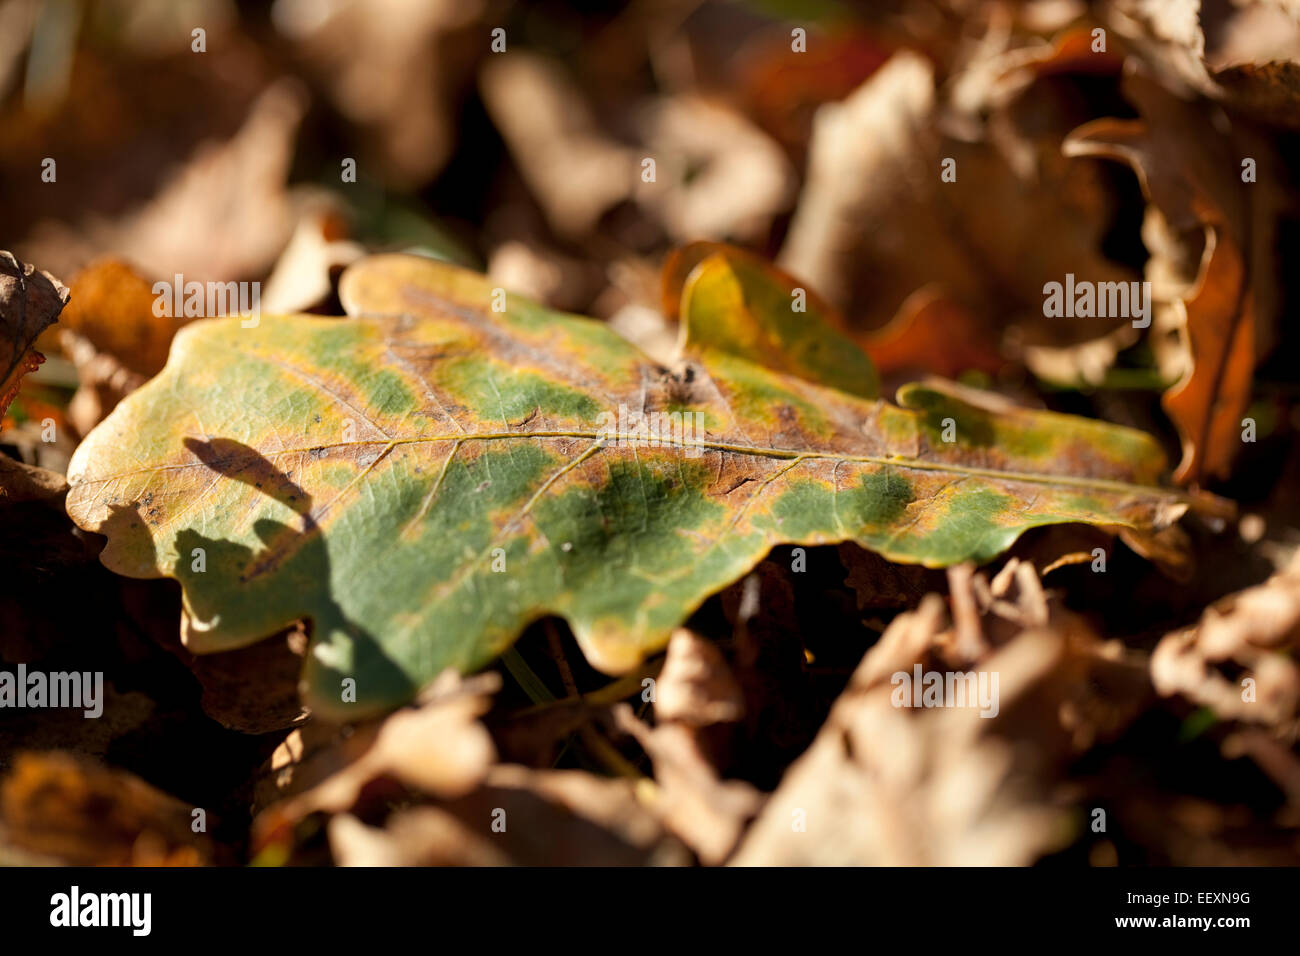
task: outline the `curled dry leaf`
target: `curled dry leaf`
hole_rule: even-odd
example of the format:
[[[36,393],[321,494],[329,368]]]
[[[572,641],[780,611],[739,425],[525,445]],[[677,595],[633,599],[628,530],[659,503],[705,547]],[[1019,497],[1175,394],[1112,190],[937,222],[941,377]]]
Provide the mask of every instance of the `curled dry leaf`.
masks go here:
[[[123,397],[143,385],[148,378],[127,368],[112,354],[100,351],[86,338],[77,332],[66,329],[61,331],[59,341],[64,354],[72,361],[77,370],[78,388],[68,406],[66,420],[78,436],[85,436],[112,410]]]
[[[1197,283],[1185,303],[1186,337],[1191,369],[1184,379],[1165,393],[1162,403],[1183,437],[1184,455],[1174,479],[1187,482],[1226,477],[1236,452],[1241,447],[1242,419],[1250,401],[1255,361],[1255,311],[1250,293],[1246,291],[1246,265],[1223,233],[1207,230],[1203,263]]]
[[[874,399],[879,391],[878,377],[870,358],[853,342],[841,314],[796,278],[736,247],[710,242],[694,242],[676,251],[666,260],[663,271],[663,304],[665,313],[679,321],[678,353],[687,355],[713,349],[743,358],[762,366],[834,387],[853,395]]]
[[[346,725],[332,724],[322,720],[310,719],[291,730],[277,746],[262,767],[254,786],[253,809],[256,815],[279,802],[304,793],[361,758],[373,744],[377,725],[369,721],[356,732]],[[276,836],[268,826],[259,832],[265,833],[268,839]]]
[[[58,318],[60,312],[68,302],[69,292],[60,282],[48,273],[35,270],[34,266],[20,262],[14,255],[6,251],[0,251],[0,419],[16,395],[24,376],[38,367],[45,359],[34,347],[37,337]]]
[[[852,314],[860,297],[852,287],[853,261],[863,268],[855,249],[882,224],[881,206],[892,195],[902,162],[915,163],[916,137],[926,126],[935,102],[931,67],[919,56],[899,53],[842,103],[823,106],[815,117],[808,176],[779,261],[784,268],[803,277],[831,300]],[[864,317],[868,324],[880,325],[918,284],[905,278],[893,283],[883,265],[872,262],[867,268],[877,295],[883,298],[874,324],[870,315]],[[944,275],[964,271],[960,258],[949,267],[950,249],[929,249],[930,260]],[[926,222],[903,216],[890,217],[895,225],[911,229],[936,229],[933,217]],[[874,184],[889,182],[889,192],[877,197]],[[899,238],[899,248],[921,248],[904,238]],[[870,151],[860,148],[864,142],[871,142]],[[877,258],[889,261],[889,251]],[[882,288],[879,279],[891,285]]]
[[[733,865],[1026,864],[1069,837],[1062,814],[1025,794],[1012,773],[1013,755],[1005,740],[984,731],[984,722],[974,710],[960,709],[915,713],[891,706],[889,674],[898,669],[910,674],[915,651],[924,651],[942,623],[942,602],[932,597],[916,612],[901,616],[862,663],[810,748],[788,771],[731,861]],[[886,652],[912,651],[886,662]]]
[[[1280,163],[1269,146],[1249,130],[1236,126],[1220,132],[1206,104],[1179,100],[1136,71],[1126,76],[1125,91],[1140,107],[1142,120],[1094,120],[1073,132],[1062,147],[1067,156],[1104,156],[1130,164],[1158,218],[1149,216],[1147,234],[1154,251],[1147,272],[1158,299],[1175,298],[1177,309],[1156,309],[1155,329],[1180,336],[1176,357],[1163,360],[1164,371],[1179,381],[1165,393],[1163,404],[1183,440],[1183,459],[1174,477],[1185,484],[1225,476],[1240,445],[1241,420],[1249,402],[1256,359],[1274,338],[1277,272],[1274,263]],[[1257,163],[1256,181],[1244,181],[1242,155]]]
[[[364,247],[349,239],[346,220],[335,202],[323,196],[306,198],[303,203],[294,232],[267,279],[261,300],[261,308],[270,312],[307,312],[325,304],[332,296],[338,276],[344,268],[364,255]]]
[[[780,147],[742,115],[720,103],[693,96],[663,97],[642,102],[628,125],[638,145],[626,145],[601,131],[588,103],[557,62],[532,54],[513,53],[488,59],[479,78],[485,103],[508,145],[515,162],[553,229],[562,237],[575,238],[591,233],[604,214],[624,200],[634,199],[672,238],[683,241],[699,238],[758,240],[766,234],[774,218],[788,207],[794,192],[794,174]]]
[[[942,382],[906,386],[894,406],[758,365],[728,336],[709,335],[679,375],[659,367],[599,322],[547,311],[515,296],[494,312],[495,288],[482,276],[414,256],[379,256],[354,265],[343,277],[340,297],[355,320],[263,316],[253,329],[236,319],[200,321],[181,330],[164,373],[123,401],[78,449],[70,469],[69,513],[80,526],[108,536],[103,563],[127,577],[177,577],[184,593],[183,640],[196,654],[247,646],[301,618],[315,622],[304,678],[309,707],[345,720],[400,705],[446,667],[475,670],[509,646],[527,623],[549,612],[567,617],[588,660],[610,673],[631,670],[706,598],[749,571],[776,543],[857,542],[893,560],[936,566],[991,559],[1032,526],[1078,522],[1158,529],[1177,519],[1192,500],[1157,484],[1166,464],[1156,441],[1142,433],[1091,420],[1026,409]],[[843,366],[843,356],[824,355],[799,367],[802,377]],[[337,689],[345,676],[357,678],[358,703],[340,705]],[[652,442],[646,417],[629,424],[630,411],[660,414]],[[195,548],[205,553],[204,573],[192,570]]]
[[[859,611],[901,610],[915,607],[928,590],[927,582],[935,573],[919,566],[896,564],[852,543],[842,543],[837,547],[839,558],[847,573],[844,582],[854,593],[856,606]]]
[[[666,659],[655,686],[654,728],[637,719],[627,705],[618,705],[613,712],[616,726],[636,739],[654,763],[655,784],[643,789],[643,803],[695,852],[709,866],[723,862],[735,846],[744,826],[760,807],[762,799],[754,788],[743,781],[721,780],[709,757],[707,735],[715,725],[736,723],[744,716],[744,697],[722,654],[714,644],[684,628],[676,630],[669,644]]]
[[[1152,682],[1164,696],[1180,695],[1212,710],[1221,718],[1277,727],[1291,726],[1300,714],[1300,669],[1294,657],[1300,648],[1300,556],[1295,556],[1287,567],[1257,586],[1227,597],[1207,610],[1197,625],[1166,635],[1157,646],[1150,661]]]
[[[722,781],[701,750],[695,728],[681,721],[669,721],[652,728],[638,720],[627,705],[621,704],[613,710],[617,726],[637,740],[654,764],[655,786],[645,792],[644,801],[665,826],[692,848],[706,865],[721,864],[733,850],[745,825],[758,811],[762,801],[758,792],[748,783],[735,780]]]

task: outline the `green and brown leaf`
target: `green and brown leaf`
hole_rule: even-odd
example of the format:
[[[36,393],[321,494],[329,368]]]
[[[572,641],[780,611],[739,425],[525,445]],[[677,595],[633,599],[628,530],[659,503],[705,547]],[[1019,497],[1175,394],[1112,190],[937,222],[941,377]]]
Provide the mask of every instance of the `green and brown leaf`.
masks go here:
[[[108,536],[103,563],[127,577],[176,577],[184,589],[183,638],[199,654],[249,645],[303,617],[314,623],[305,671],[306,701],[320,712],[351,717],[399,706],[448,666],[468,672],[492,662],[535,618],[565,617],[592,664],[608,672],[624,672],[656,648],[707,598],[754,567],[777,543],[855,542],[892,560],[935,567],[991,559],[1033,526],[1079,522],[1152,531],[1176,521],[1189,499],[1157,484],[1167,464],[1157,442],[1142,433],[1095,421],[998,404],[945,382],[906,386],[895,405],[820,383],[816,349],[778,370],[755,363],[756,351],[718,347],[752,324],[712,294],[752,284],[716,255],[691,271],[681,292],[689,353],[675,370],[659,366],[597,321],[551,311],[514,296],[496,313],[493,283],[480,275],[409,255],[365,259],[345,273],[339,295],[351,319],[265,315],[253,329],[232,318],[196,322],[179,332],[163,373],[127,398],[79,447],[70,468],[69,513],[79,526]],[[806,325],[766,322],[766,334],[817,339]],[[868,360],[838,354],[830,378]],[[356,703],[340,703],[343,679],[356,680]],[[649,442],[648,424],[671,428]]]

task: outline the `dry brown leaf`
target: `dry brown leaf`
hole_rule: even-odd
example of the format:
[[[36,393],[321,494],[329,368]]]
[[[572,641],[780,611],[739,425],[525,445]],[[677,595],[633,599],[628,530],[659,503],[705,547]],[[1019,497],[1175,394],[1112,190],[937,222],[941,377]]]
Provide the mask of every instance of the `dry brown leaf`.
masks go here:
[[[994,373],[1004,364],[1005,358],[989,344],[979,321],[972,313],[941,292],[938,286],[928,286],[917,290],[905,299],[894,318],[884,327],[864,336],[861,341],[882,376],[903,372],[922,371],[951,378],[971,369]]]
[[[42,710],[25,709],[6,713],[4,722],[0,727],[0,770],[7,770],[19,753],[26,751],[62,751],[74,756],[107,759],[112,747],[124,738],[141,730],[157,713],[157,704],[150,696],[138,691],[120,692],[106,679],[102,692],[102,714],[97,718],[87,719],[84,710],[69,708]],[[25,635],[8,635],[0,644],[6,658],[31,661],[35,655],[31,653],[32,648],[23,646]],[[14,644],[24,648],[22,655],[8,656]]]
[[[511,53],[489,59],[481,72],[480,83],[484,103],[510,149],[511,155],[552,228],[561,236],[574,237],[588,233],[606,211],[629,196],[639,168],[633,151],[600,132],[582,95],[567,78],[559,64],[535,54]]]
[[[154,309],[155,298],[150,281],[120,259],[106,258],[90,264],[73,278],[69,308],[65,312],[59,341],[62,349],[78,369],[79,387],[68,408],[68,421],[79,435],[85,435],[104,418],[121,399],[163,368],[175,331],[187,321],[184,317],[156,316]]]
[[[0,251],[0,419],[19,390],[23,376],[37,368],[44,360],[44,356],[33,347],[41,332],[57,320],[60,312],[68,302],[69,292],[60,282],[47,272],[37,271],[33,265],[23,263],[8,251]]]
[[[364,255],[365,247],[347,238],[347,223],[336,202],[323,196],[304,198],[295,231],[267,279],[262,293],[261,307],[269,313],[282,314],[311,311],[327,303],[335,291],[338,278],[344,268]]]
[[[795,174],[780,147],[767,134],[729,107],[697,97],[685,95],[653,101],[643,108],[636,124],[647,156],[656,162],[654,182],[636,179],[636,199],[677,242],[704,240],[763,241],[777,215],[788,209],[795,193]]]
[[[307,105],[306,93],[297,82],[285,79],[270,85],[254,102],[241,129],[228,141],[203,145],[145,206],[122,218],[109,221],[93,219],[75,228],[62,223],[49,223],[33,232],[24,245],[29,254],[47,255],[67,271],[75,271],[107,253],[135,264],[145,274],[168,278],[180,273],[186,282],[242,280],[265,273],[290,238],[294,222],[292,204],[285,185],[292,162],[297,130]]]
[[[892,865],[945,864],[1024,865],[1068,840],[1067,824],[1060,811],[1043,804],[1016,778],[1013,749],[1000,737],[983,731],[988,722],[969,709],[912,712],[892,707],[889,675],[896,670],[912,671],[912,651],[932,640],[942,620],[942,605],[936,598],[914,613],[901,616],[862,663],[812,746],[788,771],[730,862],[734,865]],[[1028,660],[1014,664],[1022,683],[1041,676],[1050,665],[1050,649],[1031,639]],[[1007,672],[1011,659],[994,657],[986,665]],[[1008,681],[1001,681],[1001,694],[1006,695]]]
[[[362,130],[360,164],[376,168],[389,187],[408,188],[423,184],[439,172],[452,154],[456,139],[455,99],[467,82],[474,64],[486,49],[487,27],[467,43],[467,31],[477,26],[486,5],[480,0],[339,0],[323,5],[304,0],[282,0],[274,5],[272,20],[327,90],[337,109]]]
[[[1141,710],[1145,677],[1141,667],[1127,658],[1117,644],[1102,644],[1074,618],[1049,609],[1032,568],[1012,561],[994,581],[971,575],[966,602],[984,610],[983,630],[1001,619],[1014,634],[975,661],[963,659],[967,643],[948,625],[943,600],[930,594],[916,611],[900,615],[863,660],[812,746],[790,769],[730,861],[733,865],[1025,865],[1069,842],[1074,834],[1070,811],[1056,802],[1051,786],[1066,764],[1100,740],[1112,738]],[[894,674],[913,675],[914,664],[928,670],[982,671],[998,677],[997,713],[986,718],[968,706],[917,709],[894,706]]]
[[[86,338],[73,330],[62,330],[59,339],[61,348],[77,369],[78,388],[68,406],[66,420],[77,436],[83,437],[108,415],[125,396],[143,385],[149,378],[128,368],[113,353],[101,352]]]
[[[187,321],[184,317],[158,316],[154,314],[155,295],[152,289],[153,283],[127,263],[117,258],[105,258],[92,263],[74,277],[71,285],[72,299],[63,317],[63,328],[77,333],[99,351],[110,353],[127,369],[146,377],[156,374],[165,364],[172,339],[177,329]]]
[[[1185,302],[1185,327],[1191,370],[1180,382],[1166,392],[1161,402],[1183,438],[1183,458],[1174,474],[1175,480],[1194,483],[1208,477],[1226,478],[1241,443],[1244,414],[1250,403],[1256,354],[1255,311],[1253,296],[1248,290],[1246,267],[1237,248],[1220,231],[1206,230],[1205,256],[1197,284]]]
[[[297,685],[308,640],[305,626],[301,622],[247,647],[218,655],[192,655],[179,640],[179,608],[170,602],[164,605],[170,613],[165,626],[149,627],[149,635],[190,669],[202,688],[200,702],[203,712],[226,728],[248,734],[262,734],[285,729],[300,723],[308,716],[299,698]],[[136,614],[156,620],[163,615],[156,606],[161,603],[156,589],[149,583],[132,582],[124,588],[124,601]]]
[[[807,181],[778,262],[842,308],[861,329],[882,329],[891,319],[906,327],[924,301],[908,300],[921,291],[976,319],[983,348],[969,359],[974,366],[994,364],[1000,338],[1024,346],[1068,347],[1105,336],[1121,323],[1116,319],[1054,319],[1043,316],[1043,285],[1071,274],[1089,281],[1129,281],[1129,272],[1101,255],[1101,241],[1112,216],[1101,169],[1072,167],[1058,152],[1075,108],[1051,84],[1035,82],[1038,75],[1071,66],[1071,45],[1011,50],[1003,57],[979,61],[939,93],[930,64],[915,53],[898,53],[843,103],[825,105],[816,116]],[[956,182],[941,181],[942,162],[955,160]],[[942,351],[935,357],[946,366],[959,357]],[[883,336],[898,336],[898,325]]]
[[[1230,4],[1204,4],[1199,0],[1110,0],[1101,7],[1105,21],[1156,69],[1164,83],[1174,89],[1191,89],[1262,120],[1294,128],[1300,126],[1300,17],[1300,7],[1291,0],[1239,0]]]
[[[449,670],[426,690],[417,706],[399,711],[348,736],[359,738],[342,749],[358,756],[343,763],[307,789],[265,811],[255,824],[262,843],[291,829],[300,820],[315,812],[339,813],[353,809],[366,785],[383,776],[431,796],[452,797],[464,795],[480,783],[496,756],[490,735],[478,720],[490,707],[490,696],[499,688],[499,676],[489,673],[467,680]],[[302,751],[273,757],[271,771],[281,778],[294,775],[287,765],[307,755]]]
[[[663,668],[657,680],[654,711],[657,722],[680,722],[692,727],[740,721],[744,713],[743,695],[722,654],[715,644],[685,628],[678,628],[669,643]]]
[[[684,847],[665,832],[654,816],[641,805],[630,781],[605,779],[580,771],[533,770],[517,765],[497,765],[490,770],[481,787],[460,799],[399,809],[389,815],[383,828],[368,826],[352,815],[332,817],[327,831],[335,860],[344,865],[521,865],[572,866],[683,865],[690,861]]]
[[[642,788],[644,804],[693,850],[707,866],[722,863],[734,848],[746,822],[760,809],[761,797],[753,787],[743,781],[721,780],[709,753],[720,748],[717,725],[733,725],[744,716],[744,696],[718,646],[685,628],[679,628],[671,638],[664,665],[655,685],[654,710],[656,724],[653,728],[637,719],[625,703],[613,709],[616,727],[635,738],[654,763],[655,782]]]
[[[307,716],[296,689],[308,640],[300,626],[288,629],[247,648],[239,649],[227,655],[192,656],[182,648],[177,651],[187,662],[203,689],[201,705],[205,713],[226,728],[250,734],[261,734],[283,729],[298,723]]]
[[[1185,584],[1194,579],[1197,563],[1191,541],[1186,531],[1179,525],[1171,525],[1158,531],[1139,531],[1135,529],[1121,528],[1115,529],[1120,539],[1136,553],[1152,562],[1172,580]]]
[[[838,555],[847,572],[844,583],[855,592],[858,611],[912,609],[918,604],[935,578],[935,572],[917,565],[902,565],[891,562],[874,553],[847,541],[837,546]]]
[[[160,791],[126,771],[105,767],[94,760],[60,752],[21,754],[0,786],[0,847],[13,848],[65,865],[195,866],[214,862],[215,848],[207,835],[193,831],[194,807]]]
[[[424,695],[424,703],[345,734],[314,721],[292,732],[270,761],[271,776],[259,786],[258,806],[291,793],[261,812],[254,825],[254,845],[262,849],[278,843],[292,849],[296,825],[312,812],[328,814],[327,834],[335,861],[343,865],[678,864],[688,862],[686,851],[640,803],[629,780],[608,780],[580,771],[539,771],[516,765],[490,765],[495,755],[491,739],[478,720],[500,680],[494,673],[464,680],[449,672]],[[393,800],[380,799],[378,808],[366,795],[390,793]],[[384,780],[399,785],[398,791],[382,789]]]
[[[1183,439],[1183,458],[1174,477],[1185,484],[1226,476],[1241,444],[1242,417],[1249,403],[1255,362],[1273,340],[1276,273],[1273,262],[1280,166],[1270,147],[1247,129],[1218,130],[1206,105],[1174,98],[1141,73],[1129,73],[1124,90],[1138,104],[1143,120],[1094,120],[1070,134],[1063,148],[1067,156],[1104,156],[1130,164],[1158,217],[1150,217],[1144,232],[1153,253],[1147,269],[1156,300],[1175,298],[1175,308],[1156,309],[1154,331],[1178,335],[1176,356],[1162,360],[1163,371],[1180,381],[1165,394],[1163,404]],[[1242,182],[1242,156],[1257,162],[1257,182]]]
[[[637,740],[654,763],[655,785],[646,789],[644,803],[674,833],[695,851],[705,865],[717,865],[725,861],[735,847],[745,825],[758,811],[762,803],[761,795],[748,783],[736,780],[720,780],[716,771],[701,751],[695,728],[680,722],[667,722],[652,729],[637,719],[628,706],[622,703],[613,710],[617,726]]]
[[[350,733],[332,724],[317,720],[308,720],[287,734],[263,766],[254,786],[253,809],[256,815],[277,803],[306,792],[361,758],[373,744],[378,724],[372,722]]]
[[[628,780],[606,780],[578,771],[538,771],[515,765],[491,765],[495,749],[477,717],[486,710],[487,696],[498,686],[495,674],[464,682],[449,672],[429,690],[426,702],[342,737],[312,722],[290,734],[271,762],[272,779],[262,785],[259,804],[273,793],[294,794],[262,811],[254,829],[256,846],[290,843],[298,821],[317,811],[330,815],[327,831],[334,860],[345,865],[442,865],[686,863],[685,850],[667,833],[649,781],[635,788]],[[727,814],[742,796],[748,808],[726,821],[730,832],[709,831],[703,838],[726,853],[758,798],[745,784],[718,785],[712,770],[692,747],[693,729],[680,725],[695,761],[687,771],[712,780],[711,798],[725,798],[719,806],[693,807],[694,813]],[[669,700],[708,699],[707,714],[719,719],[737,716],[736,688],[724,678],[698,681],[699,669],[679,660],[668,686]],[[418,801],[375,816],[373,801],[363,800],[383,778],[399,785]],[[685,753],[669,744],[669,762]],[[708,655],[692,644],[690,656]],[[674,792],[681,794],[681,780],[673,779]],[[708,782],[691,778],[692,788]]]
[[[395,811],[381,827],[369,826],[350,813],[339,813],[328,819],[327,832],[333,861],[339,866],[386,867],[411,866],[507,866],[511,859],[500,847],[466,827],[454,816],[436,806],[421,805]]]
[[[1294,655],[1300,648],[1300,555],[1296,555],[1288,566],[1257,586],[1227,597],[1209,608],[1195,626],[1167,634],[1156,647],[1150,662],[1151,680],[1163,696],[1180,695],[1215,712],[1221,718],[1276,727],[1293,726],[1300,713],[1300,669]]]
[[[809,153],[809,171],[778,263],[788,271],[807,280],[812,287],[849,314],[856,314],[865,295],[854,285],[869,285],[880,302],[874,311],[863,316],[868,327],[879,327],[921,283],[910,276],[891,277],[887,265],[905,249],[922,247],[910,241],[916,232],[935,231],[935,219],[893,215],[900,183],[904,185],[902,203],[919,205],[907,195],[904,169],[917,163],[917,155],[931,155],[933,147],[918,151],[917,139],[930,125],[935,100],[933,70],[919,55],[897,54],[842,103],[826,104],[816,113]],[[944,245],[927,252],[934,271],[947,276],[959,275],[963,286],[972,282],[966,262]],[[857,249],[873,235],[890,246],[869,250],[864,262]],[[881,234],[881,226],[888,219],[903,235]]]
[[[637,145],[620,143],[599,127],[589,104],[558,63],[534,54],[513,53],[488,60],[480,81],[485,103],[508,145],[517,167],[553,229],[561,236],[573,239],[591,233],[603,215],[625,200],[632,199],[672,237],[683,242],[699,239],[761,240],[794,196],[794,173],[779,145],[741,114],[718,102],[686,94],[647,100],[637,105],[628,127]]]
[[[49,470],[24,464],[0,454],[0,507],[29,502],[55,505],[61,512],[63,499],[68,489],[65,476]]]

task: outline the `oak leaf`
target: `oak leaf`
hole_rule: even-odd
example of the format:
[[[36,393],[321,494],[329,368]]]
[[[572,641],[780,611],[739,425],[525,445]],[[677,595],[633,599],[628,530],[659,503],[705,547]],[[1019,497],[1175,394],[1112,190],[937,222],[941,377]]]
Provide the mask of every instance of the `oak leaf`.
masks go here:
[[[673,630],[708,597],[746,573],[776,544],[854,541],[892,560],[934,567],[989,560],[1031,527],[1077,521],[1152,530],[1176,520],[1192,499],[1157,484],[1166,464],[1157,442],[1141,432],[1069,416],[1017,408],[942,381],[906,386],[895,405],[817,383],[819,362],[805,362],[795,373],[762,367],[693,324],[741,320],[701,310],[684,315],[691,355],[674,371],[657,365],[602,324],[506,296],[478,274],[413,256],[387,255],[362,260],[343,275],[339,296],[352,321],[306,316],[264,316],[250,329],[237,317],[199,321],[180,330],[163,373],[124,400],[78,449],[69,470],[68,512],[80,526],[108,536],[102,562],[127,577],[176,577],[183,586],[182,639],[196,654],[247,646],[303,617],[315,625],[302,685],[309,706],[347,720],[402,704],[447,666],[468,672],[491,662],[534,620],[550,614],[565,617],[591,663],[609,673],[624,672],[666,643]]]

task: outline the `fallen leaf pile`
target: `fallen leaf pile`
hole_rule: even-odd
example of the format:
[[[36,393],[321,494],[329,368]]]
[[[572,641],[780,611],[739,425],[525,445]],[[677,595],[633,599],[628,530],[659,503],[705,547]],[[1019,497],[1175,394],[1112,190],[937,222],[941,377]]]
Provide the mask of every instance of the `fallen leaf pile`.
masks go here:
[[[72,27],[0,2],[0,267],[0,865],[1235,865],[1300,863],[1300,380],[1295,367],[1300,237],[1300,12],[1293,3],[916,1],[876,5],[723,2],[587,5],[444,2],[201,4],[209,50],[190,49],[188,12],[77,3]],[[1052,284],[1098,292],[1088,307],[1050,308]]]

